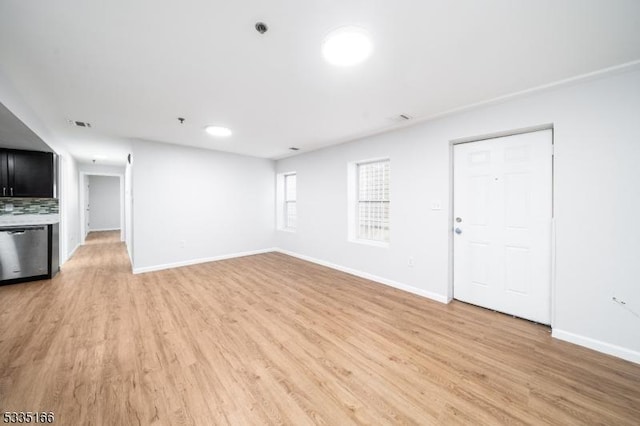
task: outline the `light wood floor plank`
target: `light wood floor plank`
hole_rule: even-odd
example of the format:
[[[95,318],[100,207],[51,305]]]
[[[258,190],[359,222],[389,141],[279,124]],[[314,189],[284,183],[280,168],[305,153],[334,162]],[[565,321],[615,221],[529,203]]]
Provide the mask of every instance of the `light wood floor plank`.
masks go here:
[[[78,425],[125,424],[155,425],[250,424],[340,425],[353,424],[598,424],[637,425],[640,418],[640,366],[551,338],[549,328],[458,302],[445,305],[281,254],[272,253],[132,276],[126,252],[117,232],[93,233],[55,279],[0,287],[0,409],[4,411],[54,411],[58,424]]]

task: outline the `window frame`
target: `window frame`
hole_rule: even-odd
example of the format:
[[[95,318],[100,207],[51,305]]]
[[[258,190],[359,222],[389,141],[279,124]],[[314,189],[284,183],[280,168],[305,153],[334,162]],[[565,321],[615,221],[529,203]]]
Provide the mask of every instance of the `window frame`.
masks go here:
[[[370,159],[357,161],[349,163],[348,175],[349,177],[349,191],[348,195],[349,201],[349,224],[348,241],[356,243],[385,248],[389,246],[391,238],[391,184],[390,180],[391,168],[391,159],[388,157]],[[369,201],[360,201],[360,167],[375,163],[388,163],[389,185],[389,195],[387,200],[381,200],[380,203],[386,203],[389,207],[389,216],[387,230],[387,238],[384,240],[373,239],[362,237],[360,231],[360,206],[362,202],[371,202]]]
[[[282,230],[294,232],[297,228],[297,221],[298,217],[297,212],[297,172],[289,172],[287,173],[283,173],[283,185],[282,216]],[[295,197],[292,201],[288,199],[288,180],[292,176],[296,179],[295,189]],[[289,204],[292,204],[296,206],[295,219],[295,226],[291,226],[289,219]]]

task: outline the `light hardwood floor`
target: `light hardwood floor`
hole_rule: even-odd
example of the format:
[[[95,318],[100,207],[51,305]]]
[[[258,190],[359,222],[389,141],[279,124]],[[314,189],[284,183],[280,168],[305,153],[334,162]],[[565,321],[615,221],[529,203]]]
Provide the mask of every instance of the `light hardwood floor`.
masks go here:
[[[640,421],[640,366],[550,338],[549,328],[458,302],[445,305],[280,254],[272,253],[133,276],[118,233],[95,233],[54,280],[0,287],[0,410],[5,411],[54,411],[57,424],[74,425],[183,424],[297,424],[581,424],[638,425]]]

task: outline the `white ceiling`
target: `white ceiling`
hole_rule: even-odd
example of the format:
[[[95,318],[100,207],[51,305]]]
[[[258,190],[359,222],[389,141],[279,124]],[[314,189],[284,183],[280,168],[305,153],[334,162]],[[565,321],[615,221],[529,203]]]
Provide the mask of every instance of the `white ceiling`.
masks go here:
[[[398,126],[390,118],[403,113],[419,118],[640,59],[640,0],[546,0],[526,1],[500,0],[397,0],[393,1],[317,0],[244,0],[240,1],[200,0],[119,0],[99,1],[65,0],[1,0],[0,5],[0,68],[50,131],[82,162],[96,155],[109,155],[107,162],[123,163],[132,137],[215,149],[268,158],[279,158],[290,154],[289,147],[296,146],[303,152]],[[352,68],[336,68],[322,60],[321,44],[328,31],[344,25],[357,25],[371,33],[375,49],[367,61]],[[207,124],[222,124],[233,129],[233,137],[215,140],[203,131]],[[266,21],[270,30],[262,36],[253,28],[256,21]],[[92,129],[74,128],[66,120],[90,121]],[[181,126],[176,117],[187,118]]]
[[[12,148],[51,152],[51,148],[38,136],[0,102],[0,148]]]

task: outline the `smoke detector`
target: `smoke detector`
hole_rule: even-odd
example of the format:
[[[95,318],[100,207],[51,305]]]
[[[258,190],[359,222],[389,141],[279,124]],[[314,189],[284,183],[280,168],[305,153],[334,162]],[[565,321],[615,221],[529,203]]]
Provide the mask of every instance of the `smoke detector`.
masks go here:
[[[268,26],[263,22],[257,22],[255,25],[255,29],[261,34],[263,34],[267,32],[268,30]]]

